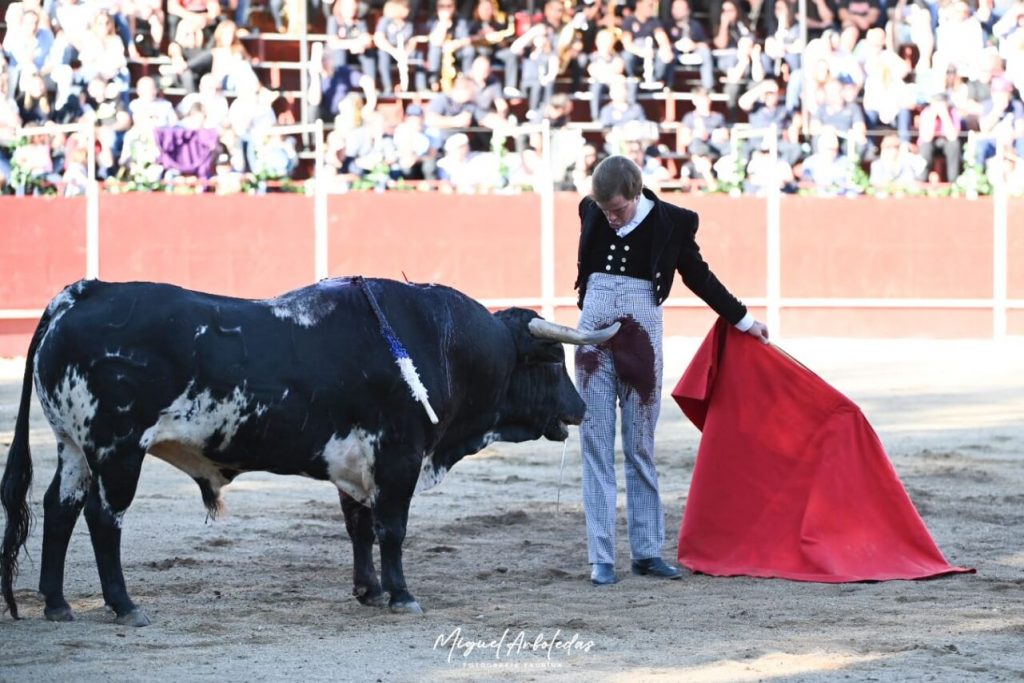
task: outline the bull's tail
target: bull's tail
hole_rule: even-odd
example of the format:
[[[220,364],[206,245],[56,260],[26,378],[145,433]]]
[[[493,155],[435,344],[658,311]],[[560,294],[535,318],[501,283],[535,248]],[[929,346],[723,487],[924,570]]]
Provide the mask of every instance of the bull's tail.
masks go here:
[[[0,590],[13,618],[19,618],[13,592],[13,584],[18,572],[18,558],[29,532],[31,517],[27,501],[27,495],[32,479],[32,464],[29,443],[29,417],[32,392],[34,359],[39,345],[51,322],[52,314],[50,309],[43,314],[33,336],[27,353],[21,399],[12,442],[9,451],[6,466],[0,484],[0,501],[6,513],[6,524],[0,556]]]

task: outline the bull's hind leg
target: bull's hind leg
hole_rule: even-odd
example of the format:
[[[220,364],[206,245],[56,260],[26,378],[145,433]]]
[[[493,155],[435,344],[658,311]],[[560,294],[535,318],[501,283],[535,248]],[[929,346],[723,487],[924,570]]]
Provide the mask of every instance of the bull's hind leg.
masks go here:
[[[44,616],[50,621],[70,621],[74,619],[73,611],[65,599],[63,589],[66,554],[72,533],[88,494],[91,478],[90,470],[83,452],[73,443],[61,440],[58,444],[58,467],[44,497],[44,521],[41,568],[39,589],[45,600]]]
[[[347,529],[353,547],[353,594],[363,605],[384,606],[386,600],[377,575],[373,560],[373,545],[375,540],[372,511],[349,496],[339,490],[339,495]]]
[[[402,562],[402,546],[406,533],[409,508],[415,484],[415,477],[408,486],[397,486],[383,487],[373,507],[374,527],[379,542],[381,558],[381,576],[383,589],[390,594],[389,606],[392,611],[421,614],[422,609],[412,594],[407,590]]]
[[[121,524],[123,516],[133,499],[136,491],[144,453],[141,449],[118,447],[98,465],[85,507],[85,514],[96,559],[105,602],[115,612],[117,624],[146,627],[150,622],[146,614],[133,603],[126,588],[121,562]]]

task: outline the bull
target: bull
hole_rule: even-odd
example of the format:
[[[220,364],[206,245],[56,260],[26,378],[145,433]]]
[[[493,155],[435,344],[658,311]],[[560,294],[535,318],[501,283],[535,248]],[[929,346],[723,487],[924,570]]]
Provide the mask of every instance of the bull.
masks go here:
[[[586,408],[566,372],[562,343],[598,344],[612,337],[618,326],[587,334],[546,321],[529,310],[513,308],[491,313],[478,302],[450,287],[358,278],[331,279],[266,300],[231,298],[155,283],[109,283],[87,279],[68,286],[46,307],[30,343],[15,430],[0,488],[7,519],[0,559],[0,590],[13,617],[18,618],[13,586],[30,522],[26,497],[33,474],[28,438],[32,384],[57,441],[58,466],[45,495],[40,583],[45,618],[59,622],[75,619],[63,591],[64,566],[71,532],[84,508],[105,602],[121,624],[145,626],[150,620],[129,596],[120,559],[122,521],[135,495],[144,457],[150,453],[193,477],[211,517],[221,510],[221,489],[241,473],[259,471],[306,476],[336,485],[353,551],[353,593],[360,603],[415,613],[423,611],[403,578],[402,549],[412,495],[437,484],[456,462],[496,441],[565,440],[569,426],[581,423]],[[379,543],[380,579],[373,558],[373,542]]]

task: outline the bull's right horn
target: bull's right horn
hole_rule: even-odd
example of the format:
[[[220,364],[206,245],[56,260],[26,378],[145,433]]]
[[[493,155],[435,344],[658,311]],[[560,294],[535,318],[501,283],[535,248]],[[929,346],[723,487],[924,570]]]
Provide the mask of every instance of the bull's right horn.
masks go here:
[[[607,341],[619,331],[622,323],[616,322],[609,326],[600,330],[588,331],[582,331],[569,327],[550,322],[541,318],[533,318],[528,325],[529,332],[536,338],[547,339],[577,345],[596,345]]]

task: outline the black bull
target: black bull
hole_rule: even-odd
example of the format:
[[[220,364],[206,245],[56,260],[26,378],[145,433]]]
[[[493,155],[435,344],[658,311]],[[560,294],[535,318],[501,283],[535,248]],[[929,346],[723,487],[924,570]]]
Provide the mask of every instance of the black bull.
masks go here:
[[[48,620],[71,620],[74,615],[62,592],[65,557],[73,527],[84,508],[105,599],[120,623],[144,625],[150,622],[128,595],[120,561],[121,519],[133,500],[144,456],[149,452],[192,476],[211,515],[219,510],[221,488],[242,472],[259,471],[306,476],[336,484],[353,548],[354,595],[363,603],[419,613],[420,607],[405,585],[401,554],[413,492],[435,484],[456,462],[496,441],[565,440],[568,424],[580,424],[586,409],[565,370],[562,343],[595,344],[609,339],[617,327],[586,335],[545,321],[529,310],[511,308],[492,314],[469,297],[448,287],[356,278],[328,280],[269,300],[249,300],[204,294],[164,284],[81,281],[68,287],[49,304],[31,340],[14,436],[0,488],[7,521],[0,559],[0,587],[13,617],[19,617],[12,589],[30,521],[26,499],[33,472],[28,441],[32,381],[57,440],[58,468],[45,495],[40,587]],[[381,577],[378,581],[372,554],[374,540],[380,544]]]

